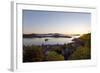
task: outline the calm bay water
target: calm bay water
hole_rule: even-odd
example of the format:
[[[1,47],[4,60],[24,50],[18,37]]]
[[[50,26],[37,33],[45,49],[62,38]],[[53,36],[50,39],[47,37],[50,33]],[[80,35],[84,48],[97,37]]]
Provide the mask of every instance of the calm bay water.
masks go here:
[[[23,38],[23,44],[26,46],[30,45],[28,46],[33,45],[42,45],[42,44],[46,45],[50,44],[49,45],[62,44],[67,44],[73,41],[72,40],[72,39],[80,37],[78,36],[72,36],[72,38],[61,38],[63,37],[57,38],[50,37],[40,38]],[[45,39],[48,39],[46,42]]]

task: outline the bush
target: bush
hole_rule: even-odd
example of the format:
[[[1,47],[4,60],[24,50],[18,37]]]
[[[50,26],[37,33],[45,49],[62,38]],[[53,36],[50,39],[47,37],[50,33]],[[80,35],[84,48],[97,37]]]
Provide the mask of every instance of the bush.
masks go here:
[[[64,50],[59,46],[53,46],[50,51],[54,51],[58,53],[58,54],[62,54],[62,50]]]
[[[49,51],[51,52],[48,52],[47,58],[46,56],[47,61],[55,61],[64,60],[64,56],[61,55],[54,51]]]
[[[42,48],[38,46],[32,46],[24,48],[23,57],[23,62],[28,62],[41,61],[44,59],[44,56]]]
[[[68,57],[69,60],[73,60],[86,59],[90,59],[91,57],[91,34],[89,33],[87,34],[82,35],[79,39],[83,41],[84,41],[85,45],[83,46],[81,46],[75,49],[77,50],[75,51]]]
[[[91,53],[90,48],[89,48],[85,46],[86,47],[80,47],[76,49],[76,51],[71,54],[68,58],[70,60],[75,60],[86,59],[90,59],[91,57]]]
[[[85,42],[85,45],[90,48],[91,48],[91,34],[89,33],[87,34],[85,34],[78,39],[80,39]]]

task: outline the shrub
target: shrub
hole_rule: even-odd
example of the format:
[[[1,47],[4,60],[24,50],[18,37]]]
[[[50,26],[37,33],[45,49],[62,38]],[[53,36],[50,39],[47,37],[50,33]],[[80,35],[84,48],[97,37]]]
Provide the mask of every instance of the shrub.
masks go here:
[[[83,46],[81,46],[75,49],[77,50],[73,52],[68,58],[68,59],[73,60],[86,59],[90,59],[91,57],[91,34],[89,33],[87,34],[82,35],[79,39],[83,41],[84,41],[85,45]]]
[[[75,52],[74,52],[67,58],[70,60],[75,60],[86,59],[90,59],[91,58],[91,54],[90,47],[89,49],[86,45],[85,47],[81,47],[77,48]]]
[[[38,46],[32,46],[24,48],[23,57],[23,62],[28,62],[41,61],[44,59],[44,56],[42,48]]]
[[[53,61],[64,60],[64,56],[61,55],[54,51],[50,51],[49,53],[48,51],[48,54],[46,58],[48,61]]]

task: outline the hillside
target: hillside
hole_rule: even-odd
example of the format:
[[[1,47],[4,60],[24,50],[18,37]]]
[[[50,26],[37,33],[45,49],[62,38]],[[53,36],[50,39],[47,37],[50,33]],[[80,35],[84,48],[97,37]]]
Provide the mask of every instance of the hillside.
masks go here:
[[[70,55],[68,59],[70,60],[74,60],[85,59],[90,59],[91,57],[91,34],[89,33],[87,34],[85,34],[78,38],[79,39],[84,42],[84,45],[77,48],[76,51],[75,51]]]

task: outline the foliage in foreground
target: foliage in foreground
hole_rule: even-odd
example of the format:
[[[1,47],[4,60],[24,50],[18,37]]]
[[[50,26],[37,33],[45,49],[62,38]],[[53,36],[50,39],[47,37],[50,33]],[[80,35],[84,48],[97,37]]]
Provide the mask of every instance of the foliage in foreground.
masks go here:
[[[86,59],[90,59],[90,48],[89,48],[85,46],[84,47],[80,47],[76,49],[76,51],[67,59],[71,60],[75,60]]]
[[[86,59],[90,59],[91,57],[91,34],[86,34],[82,36],[78,39],[82,39],[80,40],[84,41],[85,45],[84,43],[84,46],[79,47],[75,50],[77,51],[75,51],[70,55],[68,59],[71,60],[75,60]]]
[[[30,62],[39,61],[43,61],[44,56],[42,48],[37,46],[30,46],[32,47],[27,47],[23,48],[26,50],[23,50],[23,61],[26,62]]]
[[[47,56],[46,59],[49,61],[57,61],[64,60],[64,56],[61,55],[54,51],[50,51]]]
[[[91,57],[91,34],[89,33],[90,34],[85,34],[78,38],[79,39],[74,40],[74,42],[72,43],[61,45],[56,45],[50,46],[52,45],[47,45],[45,46],[46,45],[38,46],[34,45],[30,46],[23,46],[23,62],[34,62],[49,61],[54,61],[69,60],[77,60],[86,59],[90,59]]]

